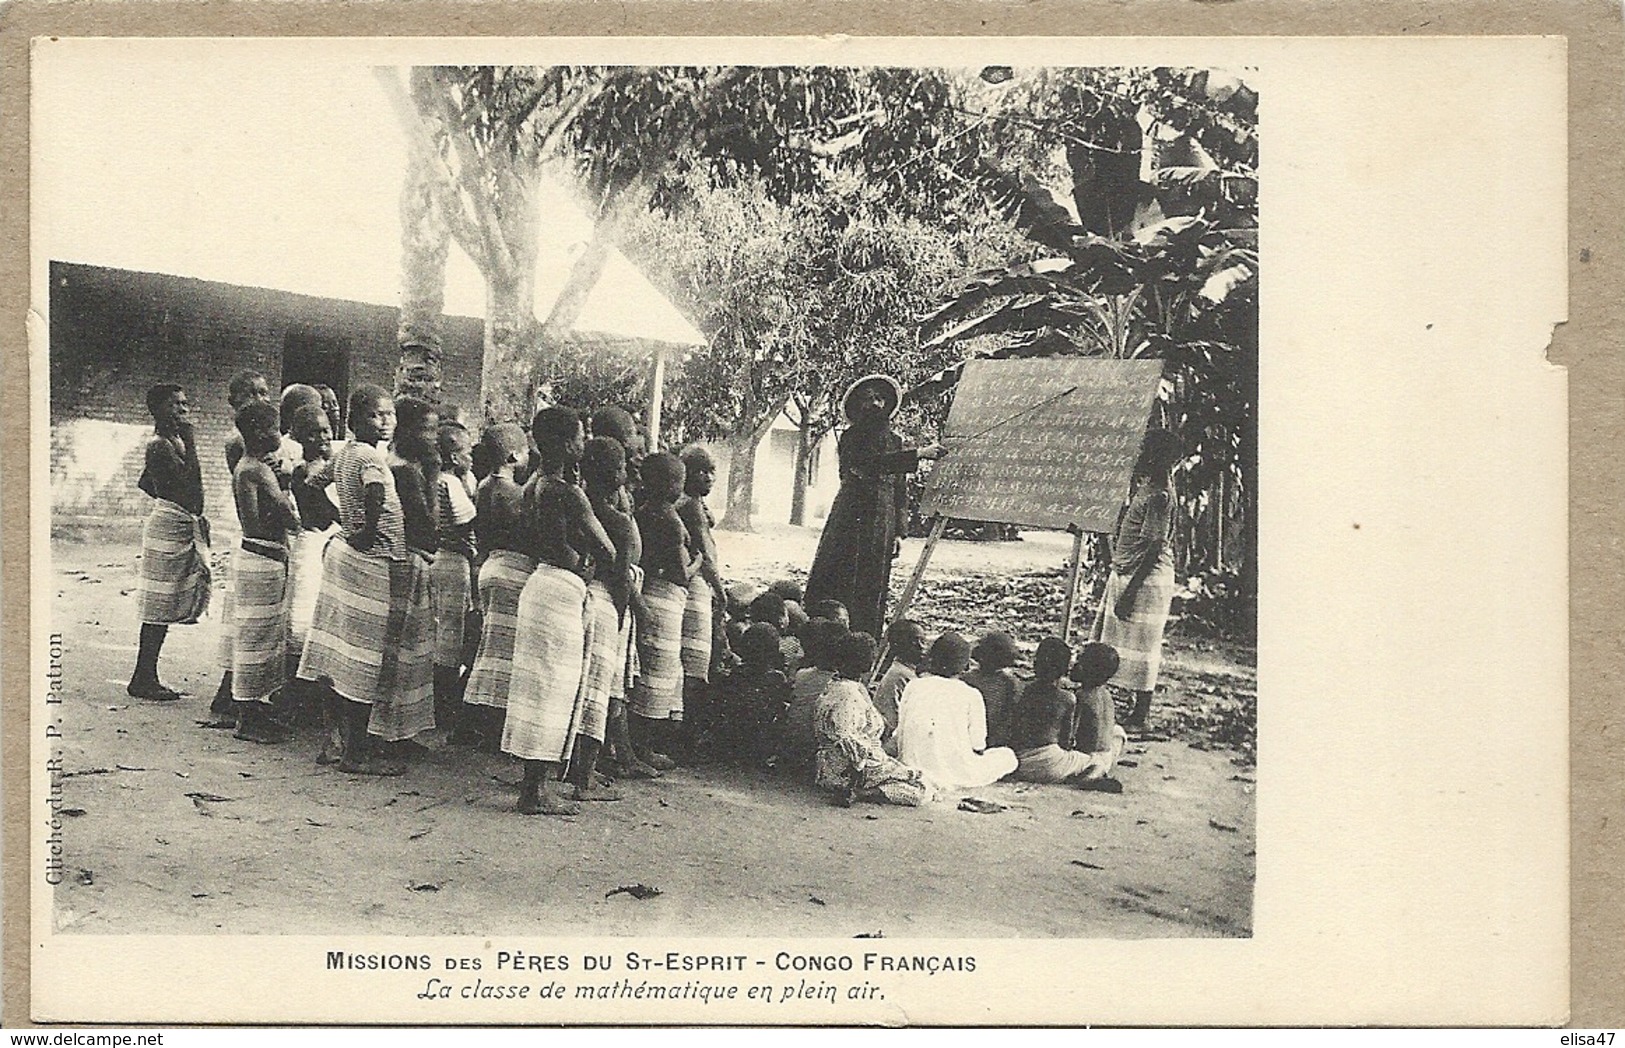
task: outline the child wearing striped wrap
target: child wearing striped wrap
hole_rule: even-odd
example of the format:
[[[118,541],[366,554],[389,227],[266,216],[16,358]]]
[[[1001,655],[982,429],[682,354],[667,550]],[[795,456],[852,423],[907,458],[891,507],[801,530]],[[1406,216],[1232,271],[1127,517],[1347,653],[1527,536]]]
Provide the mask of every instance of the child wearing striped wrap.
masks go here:
[[[332,543],[324,560],[322,581],[298,676],[325,684],[342,700],[344,754],[338,769],[351,774],[400,775],[404,766],[377,753],[374,738],[387,743],[406,739],[433,726],[432,679],[432,619],[428,613],[427,580],[421,561],[408,553],[400,498],[381,447],[395,431],[395,405],[382,388],[365,384],[352,392],[349,415],[353,439],[334,455],[334,483],[338,497],[343,541]]]
[[[289,533],[300,526],[291,494],[264,457],[278,450],[281,438],[277,408],[256,399],[237,412],[236,426],[246,449],[233,472],[234,500],[243,536],[230,581],[234,603],[231,677],[238,739],[262,743],[285,742],[286,734],[277,721],[277,708],[286,678],[289,601]]]

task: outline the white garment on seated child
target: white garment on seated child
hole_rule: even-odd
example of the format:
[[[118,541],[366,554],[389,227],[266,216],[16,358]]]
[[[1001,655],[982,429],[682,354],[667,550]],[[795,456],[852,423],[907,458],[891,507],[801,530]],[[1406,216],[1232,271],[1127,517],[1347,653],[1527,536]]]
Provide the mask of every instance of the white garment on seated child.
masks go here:
[[[948,788],[986,786],[1012,773],[1018,765],[1015,752],[1003,746],[976,753],[986,747],[986,712],[982,696],[973,686],[954,678],[926,675],[909,683],[901,694],[896,734],[898,756],[903,762],[923,771],[928,778]]]

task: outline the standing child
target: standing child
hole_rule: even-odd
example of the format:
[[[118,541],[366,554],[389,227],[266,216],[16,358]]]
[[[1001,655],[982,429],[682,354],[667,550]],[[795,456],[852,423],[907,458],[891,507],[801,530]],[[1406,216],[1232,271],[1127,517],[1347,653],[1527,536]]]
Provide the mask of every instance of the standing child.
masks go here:
[[[292,434],[302,447],[302,461],[295,466],[290,482],[290,490],[300,517],[300,536],[290,551],[290,573],[293,595],[290,602],[293,633],[301,648],[309,628],[320,583],[324,546],[337,530],[339,518],[337,505],[332,494],[332,433],[327,413],[318,405],[299,408],[292,421]]]
[[[693,744],[697,735],[713,728],[709,700],[709,688],[715,640],[725,638],[725,632],[719,637],[715,627],[717,615],[726,604],[726,593],[713,534],[714,518],[704,499],[712,490],[716,472],[715,462],[707,450],[700,445],[689,445],[680,456],[684,469],[684,493],[674,506],[688,533],[688,553],[700,555],[702,562],[700,570],[689,582],[682,632],[682,646],[684,711]]]
[[[470,742],[489,752],[498,752],[508,701],[519,597],[536,564],[522,533],[522,489],[515,479],[516,472],[529,470],[530,440],[520,426],[509,423],[490,427],[482,438],[492,470],[477,491],[475,521],[477,545],[484,558],[479,570],[477,587],[481,627],[479,643],[464,691],[464,716],[459,741]]]
[[[234,636],[232,594],[229,576],[233,555],[228,549],[220,562],[227,581],[220,610],[222,623],[218,651],[218,658],[222,674],[210,711],[213,718],[207,726],[218,728],[235,728],[236,722],[231,676],[233,662],[232,645]],[[249,403],[259,401],[270,403],[271,394],[268,382],[264,375],[254,369],[236,372],[228,383],[228,402],[233,416]],[[233,428],[223,447],[228,475],[235,475],[236,466],[246,452],[242,436]]]
[[[615,550],[594,516],[586,495],[568,479],[578,466],[584,447],[584,430],[578,414],[557,405],[537,412],[531,428],[541,463],[523,491],[523,525],[538,565],[521,592],[502,750],[524,761],[524,774],[517,809],[522,814],[578,814],[580,805],[560,795],[554,781],[569,755],[582,716],[585,657],[592,644],[590,597],[585,579],[594,562],[613,562]],[[577,800],[614,798],[597,794],[579,766],[573,776]]]
[[[435,624],[434,686],[437,723],[454,735],[462,700],[460,683],[466,652],[465,633],[470,613],[474,609],[477,508],[469,484],[472,479],[472,439],[462,423],[442,421],[437,436],[440,471],[436,487],[436,551],[430,571],[430,590]]]
[[[599,565],[591,587],[597,592],[598,628],[609,636],[598,635],[588,670],[592,701],[602,687],[607,698],[607,720],[603,735],[593,737],[610,748],[618,774],[633,778],[655,778],[661,771],[639,759],[631,743],[627,706],[629,650],[633,642],[634,620],[649,616],[642,597],[641,534],[626,504],[626,455],[624,446],[613,438],[599,436],[587,441],[580,469],[593,512],[616,549],[613,563]]]
[[[593,501],[595,512],[617,547],[617,558],[625,558],[629,573],[628,612],[623,621],[625,661],[611,685],[607,743],[618,774],[633,778],[657,777],[661,772],[638,757],[631,740],[629,698],[639,673],[637,643],[639,625],[649,614],[643,599],[642,538],[634,514],[637,501],[632,486],[642,484],[639,475],[644,454],[644,439],[631,415],[617,406],[604,406],[594,412],[589,422],[593,436],[608,438],[621,446],[625,464],[623,485],[606,502]]]
[[[1010,748],[987,748],[985,707],[977,690],[957,678],[967,668],[970,646],[958,633],[946,632],[933,643],[926,660],[927,673],[905,687],[899,703],[899,723],[896,734],[900,760],[922,770],[929,779],[947,788],[985,786],[1015,771],[1018,759]]]
[[[437,409],[426,401],[408,394],[395,398],[396,427],[388,458],[401,506],[404,537],[413,571],[397,570],[391,577],[389,636],[398,636],[414,602],[422,601],[421,612],[429,619],[430,639],[431,689],[433,678],[434,619],[433,596],[433,563],[438,542],[436,508],[440,463],[437,441],[439,421]],[[395,736],[386,740],[391,750],[403,759],[413,755],[412,734],[398,724],[386,733]],[[435,716],[445,712],[436,700],[431,706]],[[421,584],[422,594],[414,592]]]
[[[1019,653],[1011,636],[1003,632],[993,632],[983,636],[970,653],[977,666],[962,675],[961,679],[975,688],[982,697],[986,713],[988,746],[1008,746],[1017,690],[1020,683],[1012,668],[1018,660]]]
[[[291,534],[289,556],[291,637],[289,651],[291,665],[287,687],[296,694],[301,705],[317,705],[323,732],[323,747],[317,759],[320,764],[332,763],[342,746],[338,716],[330,698],[317,690],[314,694],[297,675],[298,662],[309,632],[320,587],[326,546],[339,530],[338,507],[333,494],[332,430],[328,413],[319,405],[299,407],[293,416],[291,432],[302,448],[302,460],[294,469],[289,485],[300,519],[300,528]]]
[[[294,503],[281,478],[263,458],[278,451],[281,439],[277,409],[263,401],[252,401],[237,413],[236,427],[246,448],[233,475],[234,498],[243,536],[231,579],[234,609],[232,683],[237,716],[236,737],[246,741],[277,744],[286,738],[274,715],[286,678],[289,600],[288,534],[300,526]]]
[[[662,749],[670,749],[683,714],[681,639],[689,584],[704,562],[700,555],[690,555],[686,529],[673,506],[684,490],[684,468],[680,459],[666,451],[648,455],[642,462],[642,502],[635,516],[644,545],[644,579],[642,591],[648,615],[639,625],[638,641],[640,676],[628,705],[635,716],[633,741],[640,760],[660,770],[668,770],[676,764]]]
[[[395,406],[382,388],[366,384],[354,390],[348,410],[354,438],[336,453],[333,467],[344,541],[332,543],[323,564],[323,578],[299,672],[300,678],[325,683],[342,701],[345,746],[341,772],[398,776],[404,769],[399,763],[380,756],[371,744],[374,737],[387,743],[409,738],[433,726],[432,663],[432,622],[428,608],[426,571],[407,550],[400,499],[382,447],[395,430]]]
[[[141,626],[138,657],[126,692],[133,697],[161,701],[178,700],[180,693],[159,683],[158,660],[170,624],[195,624],[207,608],[212,581],[203,548],[208,545],[208,522],[203,516],[203,491],[200,466],[185,393],[179,385],[163,384],[149,388],[146,400],[156,431],[148,444],[138,488],[156,501],[143,527],[138,602]]]

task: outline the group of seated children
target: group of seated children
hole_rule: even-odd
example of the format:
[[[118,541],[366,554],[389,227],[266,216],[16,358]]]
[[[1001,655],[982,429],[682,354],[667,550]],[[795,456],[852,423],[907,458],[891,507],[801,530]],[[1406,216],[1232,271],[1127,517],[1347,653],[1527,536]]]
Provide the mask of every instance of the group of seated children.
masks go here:
[[[916,806],[945,791],[983,786],[1007,777],[1119,793],[1123,786],[1110,775],[1128,737],[1117,724],[1107,683],[1117,668],[1117,652],[1108,645],[1091,642],[1076,652],[1056,637],[1041,641],[1033,661],[1033,679],[1024,683],[1014,670],[1020,654],[1008,634],[992,632],[973,647],[957,633],[947,631],[929,644],[920,624],[903,618],[886,630],[887,659],[875,681],[877,646],[870,634],[850,631],[845,607],[829,600],[802,610],[796,585],[782,581],[763,593],[744,583],[729,589],[730,670],[716,686],[704,737],[721,752],[807,776],[845,805],[861,800]]]

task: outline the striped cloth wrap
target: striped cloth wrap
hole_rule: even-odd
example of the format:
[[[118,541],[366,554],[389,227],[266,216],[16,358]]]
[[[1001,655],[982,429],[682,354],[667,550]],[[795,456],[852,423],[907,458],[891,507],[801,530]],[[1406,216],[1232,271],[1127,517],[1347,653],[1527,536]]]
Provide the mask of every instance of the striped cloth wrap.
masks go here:
[[[1128,616],[1119,618],[1114,607],[1127,586],[1128,577],[1115,571],[1110,574],[1092,632],[1093,639],[1116,647],[1120,659],[1119,668],[1109,683],[1128,690],[1151,691],[1155,689],[1160,670],[1164,634],[1169,615],[1174,587],[1174,573],[1171,565],[1163,564],[1152,570],[1136,593],[1134,604]]]
[[[223,672],[232,673],[234,657],[234,607],[232,577],[232,569],[237,551],[228,549],[221,554],[220,572],[222,579],[222,594],[219,601],[219,613],[221,624],[217,644],[217,666]]]
[[[207,545],[207,525],[202,518],[167,500],[157,499],[143,526],[138,588],[138,613],[142,624],[168,625],[196,623],[208,609],[212,580],[204,549]]]
[[[467,614],[474,606],[472,598],[472,565],[467,555],[461,552],[442,548],[436,554],[430,569],[430,591],[435,625],[434,662],[437,667],[461,668],[464,648],[464,631]]]
[[[595,581],[589,586],[587,616],[590,625],[583,682],[583,707],[578,732],[600,742],[604,742],[608,713],[608,704],[617,682],[625,679],[625,629],[620,621],[610,591],[602,581]]]
[[[482,622],[480,642],[465,689],[464,703],[503,709],[508,706],[519,600],[526,583],[537,565],[534,558],[509,550],[495,550],[488,555],[480,570],[478,583]]]
[[[321,584],[324,552],[329,541],[339,534],[339,527],[335,524],[323,531],[300,530],[290,534],[289,555],[290,597],[289,625],[291,650],[300,651],[308,634]]]
[[[289,609],[289,571],[286,548],[276,543],[245,538],[245,547],[236,552],[229,582],[233,611],[232,630],[232,697],[235,701],[268,704],[285,683]]]
[[[520,759],[561,762],[566,759],[581,716],[583,682],[588,640],[588,596],[586,584],[577,574],[545,563],[539,564],[526,583],[519,599],[506,718],[500,749]]]
[[[708,682],[713,652],[713,589],[701,574],[696,574],[688,584],[686,601],[681,630],[681,656],[683,675],[688,678]]]
[[[433,622],[429,604],[427,569],[420,559],[394,560],[360,553],[343,540],[331,543],[323,562],[323,576],[297,676],[304,679],[327,680],[342,698],[373,706],[367,732],[388,741],[401,741],[434,727],[432,673]]]
[[[634,714],[652,719],[681,719],[683,711],[682,683],[683,669],[681,653],[682,629],[688,594],[686,588],[669,581],[646,579],[642,591],[649,615],[637,623],[638,678],[630,696],[629,707]]]

